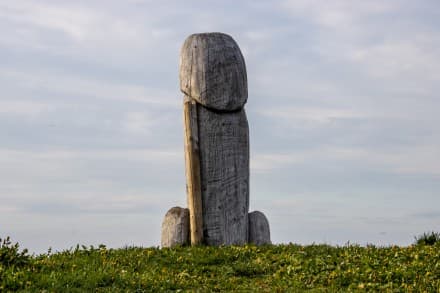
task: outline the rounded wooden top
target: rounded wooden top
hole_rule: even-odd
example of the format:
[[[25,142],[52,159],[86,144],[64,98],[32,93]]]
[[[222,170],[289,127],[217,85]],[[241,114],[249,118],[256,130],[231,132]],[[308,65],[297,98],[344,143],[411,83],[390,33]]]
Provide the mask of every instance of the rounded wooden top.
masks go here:
[[[247,78],[245,62],[241,52],[236,42],[228,35],[221,33],[203,33],[190,35],[185,41],[182,47],[180,57],[180,70],[179,74],[181,91],[195,100],[204,106],[215,110],[226,111],[234,111],[242,108],[246,102],[248,97],[247,84]]]

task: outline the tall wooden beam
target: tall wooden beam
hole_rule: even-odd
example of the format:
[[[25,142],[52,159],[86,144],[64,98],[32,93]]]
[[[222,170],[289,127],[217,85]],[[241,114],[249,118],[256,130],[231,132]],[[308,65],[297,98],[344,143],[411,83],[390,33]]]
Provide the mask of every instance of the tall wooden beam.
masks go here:
[[[187,198],[190,217],[190,240],[192,245],[198,245],[203,243],[203,226],[202,203],[201,184],[200,161],[200,156],[198,136],[197,105],[197,103],[189,97],[185,95],[184,104],[184,123],[186,175]]]

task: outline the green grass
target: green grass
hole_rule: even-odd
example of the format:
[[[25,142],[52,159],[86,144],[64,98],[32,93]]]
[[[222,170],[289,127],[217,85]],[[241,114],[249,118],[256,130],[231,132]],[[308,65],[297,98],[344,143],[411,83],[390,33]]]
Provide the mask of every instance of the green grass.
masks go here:
[[[198,289],[203,292],[222,291],[282,292],[311,290],[317,292],[349,291],[422,292],[440,292],[440,242],[433,245],[414,245],[406,247],[384,247],[347,245],[342,247],[323,245],[313,245],[303,246],[291,244],[287,245],[230,247],[181,247],[173,249],[139,248],[108,249],[104,246],[96,247],[77,247],[68,251],[31,256],[18,250],[18,245],[3,242],[0,251],[0,291],[49,292],[132,292],[189,291]]]

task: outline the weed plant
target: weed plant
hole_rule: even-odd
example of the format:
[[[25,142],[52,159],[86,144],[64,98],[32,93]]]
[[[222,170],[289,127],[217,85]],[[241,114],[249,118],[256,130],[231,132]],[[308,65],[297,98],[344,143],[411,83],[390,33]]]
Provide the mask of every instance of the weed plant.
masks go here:
[[[418,245],[434,245],[439,242],[440,242],[440,233],[435,232],[431,231],[433,232],[426,232],[421,235],[417,237],[415,237],[415,244]]]

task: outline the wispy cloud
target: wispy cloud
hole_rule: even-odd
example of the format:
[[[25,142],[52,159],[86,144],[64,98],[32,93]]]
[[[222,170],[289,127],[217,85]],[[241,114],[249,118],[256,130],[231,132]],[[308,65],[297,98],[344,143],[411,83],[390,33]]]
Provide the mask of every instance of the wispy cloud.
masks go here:
[[[0,115],[18,115],[30,117],[35,117],[44,114],[45,112],[52,111],[55,107],[47,103],[30,100],[4,99],[0,99]]]
[[[116,44],[116,40],[121,41],[129,41],[133,45],[141,39],[142,34],[134,24],[130,24],[128,19],[122,19],[110,14],[104,10],[90,9],[77,3],[49,2],[42,1],[38,2],[32,1],[16,1],[12,2],[2,2],[0,17],[14,24],[21,36],[26,36],[26,31],[32,31],[36,33],[43,30],[58,32],[65,36],[72,41],[76,43],[83,44],[91,40],[106,43],[112,42]],[[22,39],[21,42],[30,41],[29,45],[44,47],[43,39]],[[39,35],[44,37],[43,33]]]
[[[36,72],[24,71],[15,71],[12,69],[4,69],[0,71],[0,77],[15,83],[18,86],[34,90],[43,90],[53,94],[57,94],[81,97],[89,97],[93,98],[118,100],[120,101],[163,105],[175,108],[179,106],[181,102],[180,95],[174,94],[171,90],[158,88],[154,88],[138,85],[119,83],[114,83],[98,80],[93,80],[65,74],[61,75],[56,75],[52,73],[42,71]],[[71,101],[71,99],[64,98],[64,100]]]
[[[367,47],[360,48],[352,53],[352,60],[357,64],[366,68],[367,72],[374,78],[384,78],[403,79],[413,83],[418,82],[420,86],[435,82],[440,79],[439,71],[440,67],[440,54],[434,49],[440,45],[440,40],[436,34],[430,34],[424,33],[410,40],[388,40],[378,44]],[[408,86],[402,85],[407,91]]]
[[[284,1],[284,5],[292,15],[299,16],[313,22],[320,26],[330,29],[336,29],[341,30],[344,32],[350,32],[357,29],[368,17],[375,15],[382,14],[395,10],[397,6],[395,1],[390,1],[386,2],[380,1],[354,1],[340,0],[329,2],[325,2],[317,0],[308,1],[306,0],[290,0]]]
[[[360,119],[367,118],[370,114],[363,111],[348,109],[340,108],[314,107],[279,106],[270,108],[255,110],[261,115],[271,117],[277,119],[282,119],[291,122],[293,125],[295,122],[302,121],[312,123],[316,123],[321,124],[330,123],[334,120],[341,119],[351,119],[356,118]]]
[[[292,152],[274,153],[254,153],[251,159],[251,170],[258,173],[269,173],[274,170],[279,169],[283,169],[295,167],[300,169],[304,165],[312,165],[316,162],[329,163],[342,166],[346,165],[346,162],[354,162],[358,165],[363,165],[373,170],[391,174],[410,174],[440,177],[440,168],[438,163],[440,162],[440,151],[435,145],[429,146],[423,145],[421,146],[413,146],[396,149],[391,151],[363,148],[356,148],[320,147],[307,150],[296,150]]]
[[[353,68],[359,73],[364,73],[373,79],[386,79],[397,83],[392,85],[395,89],[399,87],[408,88],[401,80],[411,84],[413,88],[430,87],[430,84],[439,78],[440,56],[435,48],[440,44],[437,32],[431,29],[427,29],[423,21],[423,16],[428,6],[414,6],[412,2],[403,1],[349,1],[341,0],[328,2],[318,1],[285,1],[284,5],[291,15],[301,19],[316,30],[311,43],[316,52],[327,60],[339,62]],[[389,24],[390,18],[397,23],[394,25]]]

